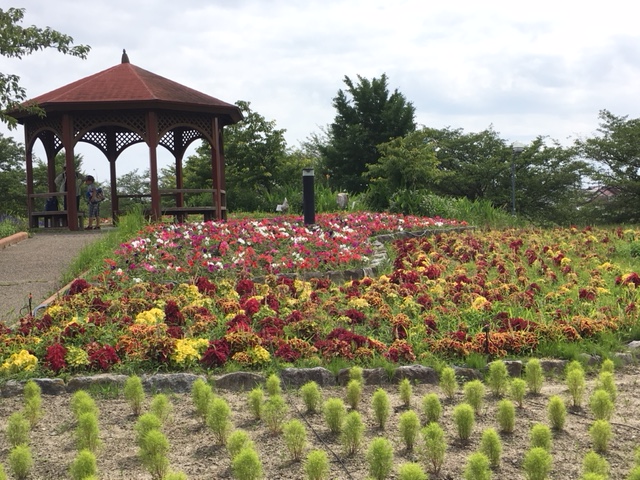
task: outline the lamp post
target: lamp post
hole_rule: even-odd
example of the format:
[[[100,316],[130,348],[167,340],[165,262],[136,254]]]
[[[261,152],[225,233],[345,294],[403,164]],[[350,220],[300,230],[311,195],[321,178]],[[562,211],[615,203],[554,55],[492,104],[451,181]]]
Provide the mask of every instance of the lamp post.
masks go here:
[[[512,144],[512,152],[513,152],[511,164],[511,210],[512,216],[516,217],[516,188],[515,165],[515,160],[518,155],[524,150],[525,146],[523,143],[517,141]]]

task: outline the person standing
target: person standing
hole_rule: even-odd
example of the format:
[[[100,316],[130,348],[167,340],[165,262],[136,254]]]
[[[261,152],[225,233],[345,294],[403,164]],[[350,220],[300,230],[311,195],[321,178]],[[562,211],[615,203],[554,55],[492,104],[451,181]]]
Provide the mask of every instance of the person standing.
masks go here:
[[[64,210],[67,210],[67,183],[66,166],[63,166],[63,171],[55,178],[55,182],[58,187],[58,192],[64,192],[63,201]],[[80,207],[81,188],[83,180],[83,175],[75,171],[76,181],[76,207],[78,211]]]
[[[97,196],[97,188],[94,177],[88,174],[85,178],[85,182],[87,186],[86,196],[89,206],[89,213],[88,224],[85,230],[89,230],[100,229],[100,216],[99,212],[100,202]],[[93,226],[94,218],[95,220],[95,226]]]

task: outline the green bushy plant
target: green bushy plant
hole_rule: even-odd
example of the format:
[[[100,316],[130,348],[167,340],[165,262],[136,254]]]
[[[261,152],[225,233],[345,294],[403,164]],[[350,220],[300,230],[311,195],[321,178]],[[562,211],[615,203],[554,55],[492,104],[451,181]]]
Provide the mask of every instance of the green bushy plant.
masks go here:
[[[158,430],[150,430],[143,438],[138,452],[141,462],[154,480],[162,480],[168,471],[169,463],[167,456],[169,449],[169,442],[163,433]]]
[[[606,371],[602,371],[598,376],[596,384],[596,389],[606,391],[609,395],[612,402],[615,402],[617,395],[617,388],[615,382],[614,373]]]
[[[140,415],[145,399],[145,394],[141,379],[136,375],[130,375],[125,382],[123,393],[125,399],[130,406],[133,414],[137,416]]]
[[[304,469],[306,480],[327,480],[329,475],[329,463],[327,455],[323,450],[314,450],[309,452],[304,463]]]
[[[76,429],[76,441],[78,450],[86,449],[92,452],[95,452],[101,444],[99,437],[98,419],[95,413],[91,412],[80,414]]]
[[[609,442],[612,436],[612,431],[610,423],[606,420],[596,420],[589,429],[589,433],[592,440],[594,450],[599,453],[603,453],[607,452]]]
[[[169,471],[164,477],[162,480],[188,480],[188,478],[186,474],[182,472],[177,472]]]
[[[489,364],[488,375],[487,373],[486,382],[491,392],[495,396],[501,396],[506,393],[509,385],[509,374],[505,363],[501,360],[495,360]]]
[[[435,393],[424,394],[422,401],[422,409],[427,423],[434,422],[438,422],[442,414],[442,406],[440,401],[438,397]]]
[[[285,400],[281,394],[273,394],[266,401],[263,408],[263,419],[267,427],[272,434],[277,434],[281,432],[283,423],[288,411],[288,408]]]
[[[553,460],[551,454],[543,448],[535,447],[526,452],[523,463],[523,467],[527,480],[546,480],[551,470]]]
[[[211,385],[201,378],[198,378],[193,382],[191,390],[191,397],[197,414],[205,424],[207,419],[209,405],[214,395]]]
[[[626,478],[626,480],[640,480],[640,466],[634,466]]]
[[[413,393],[413,389],[410,380],[404,377],[399,383],[398,388],[399,396],[401,401],[405,408],[409,408],[411,404],[412,395]]]
[[[263,414],[264,400],[264,390],[260,387],[255,387],[248,393],[247,398],[248,408],[252,415],[255,420],[260,420]]]
[[[445,396],[449,401],[453,400],[459,388],[459,386],[455,374],[455,370],[451,367],[444,367],[440,373],[439,386]]]
[[[475,423],[475,418],[474,409],[468,403],[463,403],[456,406],[453,411],[453,420],[460,440],[464,442],[468,441],[472,433]]]
[[[321,404],[322,399],[322,395],[320,389],[318,385],[315,381],[309,381],[300,387],[300,392],[303,402],[305,405],[307,413],[313,413],[317,412]]]
[[[387,421],[390,415],[391,408],[390,405],[390,401],[387,393],[384,389],[378,388],[374,393],[372,399],[372,406],[374,414],[377,424],[379,428],[384,429]]]
[[[400,435],[407,450],[412,450],[417,439],[420,429],[420,421],[418,416],[415,411],[409,410],[403,413],[402,413],[399,419],[398,426]]]
[[[557,430],[563,430],[566,419],[566,407],[564,402],[562,398],[556,395],[554,395],[549,398],[547,410],[548,416],[552,429]]]
[[[614,410],[614,404],[610,397],[609,393],[605,390],[599,389],[594,391],[590,398],[589,403],[591,411],[597,420],[610,420]]]
[[[88,477],[97,475],[97,463],[95,455],[92,451],[88,450],[79,451],[70,467],[70,475],[73,480],[84,480]]]
[[[0,480],[7,480],[6,472],[2,463],[0,463]]]
[[[353,409],[357,409],[362,397],[362,383],[358,380],[353,379],[349,381],[346,388],[346,392],[347,404]]]
[[[9,466],[14,476],[18,480],[26,480],[28,477],[33,467],[34,462],[30,448],[23,443],[12,448],[9,454],[8,461]]]
[[[307,434],[304,426],[298,419],[293,419],[283,424],[282,429],[285,446],[289,452],[292,460],[295,461],[299,461],[301,457],[307,442]]]
[[[10,447],[15,447],[18,445],[29,445],[29,440],[30,424],[22,412],[15,412],[9,416],[5,433],[6,440]]]
[[[515,428],[515,408],[512,401],[507,399],[503,399],[498,402],[497,409],[496,418],[501,431],[505,433],[512,433]]]
[[[344,419],[346,415],[346,409],[343,401],[338,398],[330,398],[323,403],[323,411],[324,419],[331,433],[336,434],[341,432]]]
[[[406,462],[401,464],[398,470],[398,480],[428,480],[427,475],[419,464],[414,462]]]
[[[216,445],[225,445],[227,439],[229,434],[232,430],[231,413],[231,409],[227,402],[222,397],[215,396],[211,400],[208,409],[206,424],[213,433],[214,439]]]
[[[485,386],[481,381],[477,380],[471,380],[464,384],[463,390],[464,394],[464,401],[473,408],[475,414],[479,414],[484,404]]]
[[[346,456],[354,455],[359,449],[361,445],[365,427],[362,421],[360,413],[354,410],[347,414],[344,420],[342,428],[341,439],[342,444],[345,450]]]
[[[607,460],[594,451],[590,451],[583,457],[582,468],[583,474],[587,474],[590,473],[602,476],[604,478],[608,478],[609,474],[610,466]]]
[[[235,457],[244,447],[248,447],[255,448],[254,442],[250,438],[246,431],[237,429],[230,433],[227,439],[226,446],[228,452],[231,458]]]
[[[536,358],[532,358],[526,363],[525,370],[525,379],[529,392],[537,396],[541,391],[542,386],[544,382],[544,376],[541,365],[540,360]]]
[[[426,463],[431,466],[431,471],[437,475],[444,463],[445,455],[447,447],[444,431],[440,425],[435,422],[431,422],[421,430],[424,444],[424,448],[423,452]]]
[[[136,434],[136,444],[140,447],[142,444],[145,436],[149,431],[154,430],[158,430],[161,428],[162,424],[161,420],[153,413],[146,413],[139,416],[134,426],[134,430]]]
[[[510,395],[513,400],[517,403],[518,408],[522,408],[523,406],[527,385],[525,380],[520,378],[514,378],[510,383]]]
[[[600,372],[607,372],[613,374],[615,370],[615,363],[610,359],[604,359],[601,364],[601,367]]]
[[[149,411],[155,415],[160,419],[162,423],[166,423],[170,418],[173,411],[173,406],[170,401],[168,395],[161,393],[157,393],[159,394],[154,395],[152,399],[150,404]]]
[[[244,447],[232,460],[232,464],[231,468],[233,476],[236,480],[260,480],[263,476],[263,467],[256,451],[250,447]]]
[[[568,369],[566,376],[566,382],[572,401],[572,405],[578,409],[582,406],[584,394],[586,386],[584,371],[581,366],[579,368],[575,367]]]
[[[503,448],[500,437],[494,428],[486,428],[482,433],[479,450],[482,453],[487,457],[492,468],[495,468],[499,466]]]
[[[485,454],[481,452],[476,452],[469,456],[463,475],[465,480],[491,480],[491,475],[490,464],[489,460]]]
[[[387,478],[391,471],[393,466],[393,447],[390,441],[383,437],[377,437],[371,441],[370,445],[367,452],[366,457],[369,468],[369,475],[375,480],[383,480]]]
[[[550,429],[547,425],[540,423],[536,423],[531,427],[530,432],[530,448],[540,447],[550,452],[552,445],[552,434]]]
[[[82,414],[87,413],[92,413],[98,416],[98,408],[94,400],[86,391],[82,390],[77,390],[73,395],[71,401],[71,408],[74,415],[76,419],[79,419]]]
[[[363,368],[359,366],[352,366],[349,370],[349,380],[354,380],[358,381],[362,384],[364,385],[364,383]]]
[[[43,415],[42,406],[41,388],[35,381],[31,380],[25,383],[23,394],[25,402],[23,411],[25,417],[29,422],[31,428],[35,427],[35,426]]]
[[[269,396],[278,395],[282,393],[281,381],[278,375],[274,374],[270,374],[267,378],[265,383],[265,387],[266,391]]]

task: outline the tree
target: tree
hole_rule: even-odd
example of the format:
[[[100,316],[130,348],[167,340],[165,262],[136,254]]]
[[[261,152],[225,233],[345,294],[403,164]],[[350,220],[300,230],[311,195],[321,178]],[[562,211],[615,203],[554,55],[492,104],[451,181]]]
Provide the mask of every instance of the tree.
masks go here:
[[[33,26],[24,28],[20,24],[24,18],[25,9],[17,8],[10,8],[6,10],[0,9],[0,56],[20,59],[25,56],[46,48],[53,48],[64,54],[78,57],[85,59],[91,47],[84,45],[73,45],[73,38],[48,27],[43,29]],[[15,127],[17,121],[3,112],[8,109],[22,109],[34,113],[41,114],[45,113],[34,104],[26,107],[19,105],[27,98],[25,89],[19,85],[20,79],[17,75],[0,72],[0,121],[4,122],[11,128]]]
[[[26,174],[24,166],[25,152],[23,146],[15,142],[12,138],[8,138],[0,134],[0,192],[2,192],[2,198],[0,214],[10,214],[26,216]]]
[[[640,219],[640,214],[637,207],[640,201],[640,145],[637,140],[640,136],[640,119],[630,119],[626,116],[617,116],[606,110],[599,112],[600,125],[598,129],[599,135],[585,140],[576,141],[576,146],[585,158],[595,163],[599,168],[594,178],[601,186],[605,187],[614,194],[606,203],[606,220],[615,223],[637,223]]]
[[[374,78],[370,81],[358,75],[359,84],[354,84],[350,78],[345,76],[344,81],[348,88],[346,92],[340,89],[332,104],[338,112],[328,129],[327,143],[319,147],[323,160],[324,173],[329,175],[329,183],[333,188],[345,190],[352,193],[362,193],[368,188],[368,182],[363,175],[367,170],[367,166],[376,164],[380,157],[378,145],[413,132],[416,127],[414,119],[415,109],[397,89],[389,95],[386,73],[378,79]]]

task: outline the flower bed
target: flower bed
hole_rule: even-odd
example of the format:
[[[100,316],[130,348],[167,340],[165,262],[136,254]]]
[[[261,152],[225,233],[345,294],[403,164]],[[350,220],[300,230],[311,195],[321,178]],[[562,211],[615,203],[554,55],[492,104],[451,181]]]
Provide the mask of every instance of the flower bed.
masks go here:
[[[0,338],[5,346],[0,357],[0,371],[10,375],[41,370],[56,374],[95,371],[150,369],[185,370],[196,368],[263,368],[274,363],[306,366],[325,365],[341,360],[364,365],[426,361],[434,354],[446,358],[462,358],[473,352],[497,356],[534,354],[543,344],[556,341],[576,342],[630,329],[636,325],[639,277],[630,267],[630,257],[623,253],[638,231],[586,229],[514,230],[438,234],[392,242],[397,253],[390,274],[335,284],[321,276],[304,282],[281,274],[310,270],[331,270],[368,261],[368,237],[380,233],[444,225],[441,220],[368,214],[357,216],[319,216],[316,227],[308,228],[292,217],[255,221],[148,227],[139,237],[123,245],[100,274],[88,280],[76,280],[66,296],[48,307],[41,318],[24,317],[15,330],[3,328]],[[251,280],[254,275],[264,275],[264,283]]]

